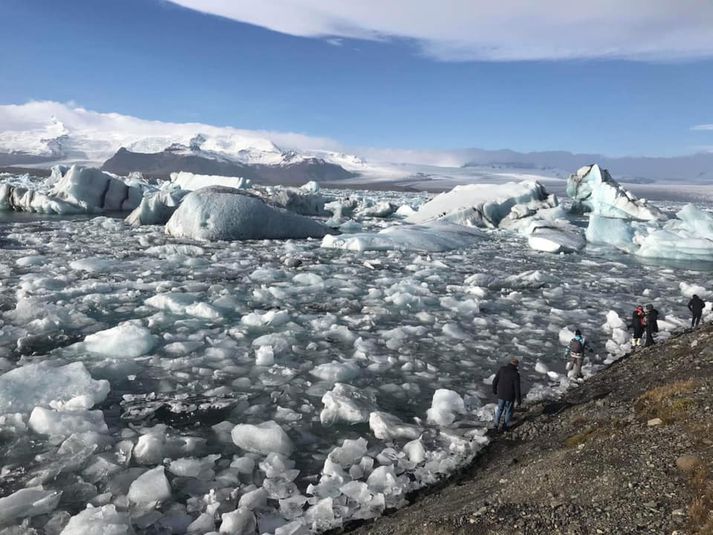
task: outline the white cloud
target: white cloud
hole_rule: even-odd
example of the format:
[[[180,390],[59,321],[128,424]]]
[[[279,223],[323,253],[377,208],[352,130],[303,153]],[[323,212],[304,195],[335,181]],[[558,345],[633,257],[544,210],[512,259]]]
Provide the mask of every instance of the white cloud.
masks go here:
[[[702,124],[691,127],[691,130],[698,131],[706,131],[713,130],[713,124]]]
[[[296,36],[377,40],[397,38],[415,41],[426,55],[437,59],[454,61],[483,60],[492,61],[569,59],[576,58],[615,58],[637,60],[666,60],[713,57],[713,2],[708,0],[537,0],[204,0],[169,0],[184,7]]]

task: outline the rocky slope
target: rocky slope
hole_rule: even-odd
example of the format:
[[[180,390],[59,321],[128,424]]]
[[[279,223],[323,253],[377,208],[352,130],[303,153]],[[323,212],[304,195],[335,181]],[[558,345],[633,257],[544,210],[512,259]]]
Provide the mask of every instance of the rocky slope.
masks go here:
[[[561,400],[533,404],[516,414],[518,422],[510,433],[498,436],[471,467],[442,486],[415,497],[412,505],[353,530],[358,535],[437,534],[465,533],[484,534],[713,534],[713,370],[713,327],[707,326],[696,331],[675,336],[667,342],[626,357],[567,394]]]

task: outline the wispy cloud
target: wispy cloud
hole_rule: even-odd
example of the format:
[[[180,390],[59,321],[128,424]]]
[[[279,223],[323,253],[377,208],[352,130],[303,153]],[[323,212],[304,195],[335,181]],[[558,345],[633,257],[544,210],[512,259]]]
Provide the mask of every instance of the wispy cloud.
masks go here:
[[[692,127],[691,126],[691,130],[698,131],[708,131],[713,130],[713,124],[699,124],[701,125],[696,125]]]
[[[414,41],[424,54],[435,59],[447,61],[483,60],[487,61],[550,60],[588,58],[603,58],[651,61],[708,58],[713,57],[713,2],[702,0],[592,0],[585,2],[565,0],[388,0],[208,0],[169,0],[187,8],[267,28],[276,32],[305,37],[365,39],[369,40],[404,39]]]

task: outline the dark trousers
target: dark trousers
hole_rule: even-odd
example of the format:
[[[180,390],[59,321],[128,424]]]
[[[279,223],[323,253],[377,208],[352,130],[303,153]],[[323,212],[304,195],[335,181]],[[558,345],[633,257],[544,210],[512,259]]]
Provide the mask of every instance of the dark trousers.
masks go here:
[[[693,312],[692,320],[691,325],[692,327],[696,327],[700,324],[702,317],[702,312]]]
[[[655,341],[653,336],[653,332],[647,329],[646,332],[646,336],[645,340],[644,347],[648,347],[655,344]]]

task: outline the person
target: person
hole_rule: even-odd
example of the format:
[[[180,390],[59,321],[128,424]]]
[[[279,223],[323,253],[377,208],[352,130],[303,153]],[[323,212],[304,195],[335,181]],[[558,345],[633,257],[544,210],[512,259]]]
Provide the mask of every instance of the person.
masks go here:
[[[578,379],[583,377],[581,370],[582,368],[585,348],[586,349],[592,350],[587,347],[587,342],[579,329],[576,329],[574,338],[572,338],[567,349],[566,355],[569,355],[570,361],[566,367],[567,370],[572,370],[572,376]]]
[[[637,348],[641,347],[641,339],[644,333],[644,319],[645,317],[644,306],[638,305],[633,312],[631,322],[628,326],[628,329],[633,329],[632,346],[633,348]]]
[[[697,327],[700,323],[702,316],[703,309],[705,308],[705,303],[699,296],[694,294],[688,304],[688,309],[691,311],[692,315],[691,327],[693,328]]]
[[[648,347],[655,344],[654,333],[658,333],[658,311],[654,308],[652,304],[647,304],[645,308],[645,315],[644,320],[646,337],[644,347]]]
[[[502,366],[496,374],[492,384],[493,392],[497,397],[498,401],[495,417],[495,428],[499,430],[500,424],[500,420],[504,418],[502,430],[506,432],[509,428],[514,406],[514,404],[521,405],[521,392],[520,377],[518,369],[519,359],[513,357],[509,364]]]

